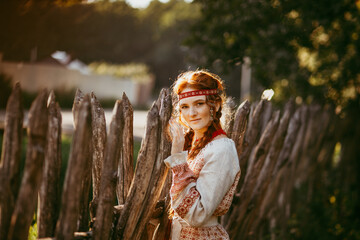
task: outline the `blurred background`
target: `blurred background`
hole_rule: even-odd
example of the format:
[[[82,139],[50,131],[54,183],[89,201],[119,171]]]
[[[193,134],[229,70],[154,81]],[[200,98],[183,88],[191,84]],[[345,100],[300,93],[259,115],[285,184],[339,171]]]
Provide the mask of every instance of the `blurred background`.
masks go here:
[[[23,90],[24,104],[27,109],[39,90],[44,87],[55,90],[56,95],[62,109],[71,109],[75,92],[78,87],[85,92],[94,91],[104,108],[112,108],[115,101],[125,91],[136,110],[147,110],[152,101],[157,98],[161,88],[170,86],[179,73],[190,69],[205,68],[220,75],[225,81],[228,95],[233,97],[237,103],[243,99],[258,100],[264,89],[274,89],[273,103],[280,107],[291,98],[298,104],[317,103],[333,107],[340,118],[349,120],[349,134],[356,134],[350,130],[359,126],[360,114],[360,0],[301,0],[199,0],[139,1],[31,0],[0,0],[0,108],[4,110],[14,82],[20,82]],[[345,192],[341,190],[341,183],[337,183],[319,191],[313,201],[298,212],[289,224],[288,239],[360,239],[360,214],[359,182]],[[354,159],[354,172],[359,174],[360,159]],[[354,182],[360,181],[356,174]]]
[[[315,2],[307,0],[301,2],[280,0],[267,1],[231,0],[226,1],[190,0],[151,1],[147,0],[110,1],[58,0],[51,1],[21,0],[3,1],[0,6],[0,58],[1,98],[0,107],[4,108],[13,82],[20,81],[24,90],[31,94],[45,86],[57,91],[62,108],[71,107],[71,98],[77,87],[85,91],[93,91],[104,101],[118,98],[124,90],[134,105],[146,107],[155,99],[162,87],[169,87],[178,74],[189,69],[206,68],[219,74],[226,82],[228,95],[238,98],[257,98],[265,88],[275,89],[274,101],[280,103],[291,97],[298,103],[314,101],[332,103],[340,109],[359,103],[359,72],[360,60],[358,56],[359,46],[359,16],[360,0],[327,1]]]

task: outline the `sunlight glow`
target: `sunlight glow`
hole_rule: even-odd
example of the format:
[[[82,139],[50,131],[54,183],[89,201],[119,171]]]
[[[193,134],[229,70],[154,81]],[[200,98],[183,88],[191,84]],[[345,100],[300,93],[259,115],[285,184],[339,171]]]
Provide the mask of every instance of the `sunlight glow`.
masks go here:
[[[274,94],[274,90],[272,89],[267,89],[263,91],[261,99],[264,99],[270,101]]]
[[[134,8],[145,8],[150,4],[151,0],[126,0],[126,2]],[[160,2],[165,3],[169,1],[170,0],[159,0]],[[186,2],[192,2],[192,0],[186,0]]]

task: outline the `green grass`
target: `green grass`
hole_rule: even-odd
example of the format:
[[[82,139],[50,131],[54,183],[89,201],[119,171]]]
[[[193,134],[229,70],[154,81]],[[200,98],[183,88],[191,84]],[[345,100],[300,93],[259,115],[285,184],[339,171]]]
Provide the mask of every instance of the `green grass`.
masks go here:
[[[37,217],[35,213],[34,216],[33,221],[32,223],[29,230],[28,240],[37,240],[38,236],[37,222],[36,221]]]

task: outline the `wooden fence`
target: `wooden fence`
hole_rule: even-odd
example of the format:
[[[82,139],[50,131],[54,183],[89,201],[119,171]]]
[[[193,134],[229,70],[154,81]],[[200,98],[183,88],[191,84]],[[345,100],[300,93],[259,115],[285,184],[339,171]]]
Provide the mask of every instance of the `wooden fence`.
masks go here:
[[[163,89],[158,99],[152,106],[148,113],[146,129],[135,169],[133,165],[133,109],[125,94],[115,104],[109,129],[107,134],[104,113],[94,94],[83,94],[78,90],[74,100],[73,110],[75,129],[65,178],[62,190],[60,181],[61,157],[61,112],[53,92],[42,91],[33,102],[29,112],[27,135],[28,140],[25,166],[21,175],[20,158],[22,136],[23,114],[20,85],[16,84],[7,104],[0,170],[0,239],[27,239],[30,225],[37,208],[38,238],[47,239],[163,239],[169,223],[166,213],[169,207],[169,192],[171,177],[162,161],[170,154],[171,144],[166,136],[166,127],[172,111],[171,97],[168,90]],[[282,112],[274,109],[269,101],[261,100],[251,105],[247,100],[238,107],[235,114],[226,117],[225,129],[230,137],[236,142],[242,173],[231,210],[220,220],[230,234],[231,239],[261,239],[265,233],[271,233],[274,227],[286,232],[286,224],[295,206],[292,194],[295,188],[303,184],[309,185],[308,199],[312,196],[311,187],[323,174],[322,169],[328,168],[332,163],[335,145],[339,140],[336,130],[341,122],[332,109],[316,105],[298,106],[291,101],[287,104]]]

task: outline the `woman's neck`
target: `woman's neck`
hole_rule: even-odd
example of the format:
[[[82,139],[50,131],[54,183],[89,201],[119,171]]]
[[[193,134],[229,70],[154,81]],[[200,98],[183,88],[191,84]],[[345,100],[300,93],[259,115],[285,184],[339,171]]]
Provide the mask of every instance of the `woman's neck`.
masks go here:
[[[193,143],[196,141],[200,140],[204,135],[207,129],[202,129],[200,130],[194,131]]]
[[[192,146],[196,146],[194,145],[203,137],[205,132],[194,131],[194,134],[192,142]],[[216,131],[212,133],[211,139],[212,139],[220,135],[226,135],[226,134],[223,129],[220,129],[216,130]]]
[[[198,131],[194,131],[194,135],[192,139],[192,147],[194,147],[199,140],[204,136],[204,133],[202,133]]]

